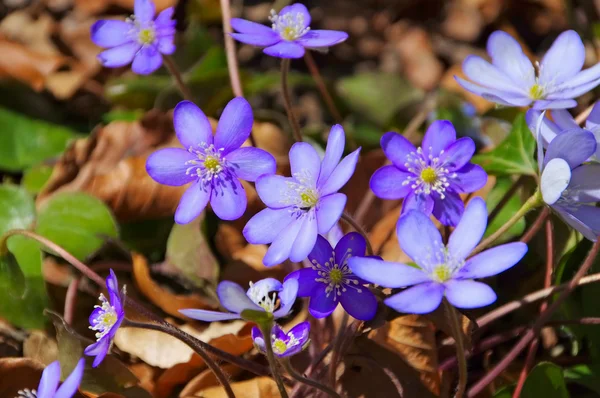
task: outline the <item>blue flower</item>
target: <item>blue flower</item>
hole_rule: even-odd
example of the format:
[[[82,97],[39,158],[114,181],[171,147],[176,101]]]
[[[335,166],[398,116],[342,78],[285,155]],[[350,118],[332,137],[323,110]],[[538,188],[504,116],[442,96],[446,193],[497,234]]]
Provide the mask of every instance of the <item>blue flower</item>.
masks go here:
[[[464,205],[459,193],[472,193],[484,186],[487,180],[487,175],[481,167],[469,162],[475,151],[475,145],[472,139],[467,137],[456,139],[456,131],[450,121],[437,121],[432,123],[426,132],[420,148],[416,148],[402,135],[392,132],[386,133],[381,140],[381,146],[392,165],[384,166],[376,171],[371,178],[370,186],[375,195],[383,199],[397,199],[404,198],[403,214],[410,210],[418,210],[427,215],[433,214],[442,224],[453,226],[457,224],[464,210]]]
[[[84,354],[90,356],[95,356],[92,367],[97,367],[104,359],[111,347],[116,332],[125,318],[124,304],[126,291],[125,286],[119,292],[117,277],[111,268],[110,274],[106,279],[106,285],[109,296],[109,300],[101,293],[99,299],[102,305],[96,305],[94,310],[89,317],[90,329],[96,331],[96,336],[97,342],[89,346],[85,349]]]
[[[519,43],[506,32],[498,31],[491,34],[486,47],[493,63],[473,55],[467,57],[463,64],[463,72],[472,82],[456,77],[459,84],[467,90],[495,103],[508,106],[527,106],[532,104],[534,109],[572,108],[576,106],[575,98],[595,88],[600,82],[600,63],[582,72],[585,59],[585,48],[578,34],[573,29],[560,34],[538,65],[537,76],[534,66],[523,52]]]
[[[293,327],[287,334],[278,324],[274,324],[271,333],[271,340],[273,352],[276,356],[282,358],[294,355],[302,351],[310,342],[309,338],[310,326],[310,322],[303,322]],[[255,326],[252,330],[252,337],[254,344],[258,350],[264,353],[266,352],[264,338],[262,333],[259,328]]]
[[[366,246],[365,238],[360,233],[352,232],[345,235],[337,244],[334,249],[324,237],[319,234],[315,247],[308,256],[312,267],[298,270],[288,275],[285,279],[297,279],[299,284],[298,297],[310,297],[309,311],[315,318],[322,318],[332,314],[339,302],[347,313],[357,319],[366,321],[372,319],[376,313],[377,305],[377,299],[370,290],[364,286],[367,282],[354,275],[348,265],[348,261],[352,256],[365,256]]]
[[[55,361],[48,365],[44,370],[37,390],[32,390],[26,389],[18,391],[18,398],[71,398],[77,391],[83,376],[85,364],[85,360],[81,358],[72,372],[65,380],[59,388],[58,386],[60,381],[61,371],[59,361]]]
[[[250,285],[250,288],[246,291],[239,285],[230,281],[224,281],[220,282],[217,288],[217,294],[221,304],[230,313],[195,309],[183,309],[178,311],[191,318],[207,322],[229,320],[242,318],[241,313],[246,310],[261,311],[272,315],[275,319],[286,316],[290,311],[296,299],[298,288],[298,282],[294,280],[285,281],[283,284],[275,279],[271,278],[267,278]],[[277,309],[277,297],[280,301],[280,305]]]
[[[108,49],[99,54],[98,58],[104,66],[113,68],[127,65],[132,63],[132,70],[136,73],[144,75],[152,73],[162,65],[162,54],[169,55],[175,51],[174,39],[176,22],[172,18],[174,11],[173,7],[165,9],[154,20],[155,6],[151,0],[135,0],[134,7],[134,15],[126,21],[108,20],[100,20],[91,26],[91,39],[97,45]]]
[[[276,170],[276,163],[272,155],[261,149],[252,147],[241,147],[250,135],[253,122],[253,113],[249,104],[242,96],[229,101],[222,114],[214,138],[209,120],[196,105],[188,101],[182,101],[175,108],[173,117],[176,134],[184,148],[172,148],[160,149],[149,156],[146,165],[147,172],[154,180],[162,184],[176,186],[192,183],[183,195],[175,214],[175,222],[182,224],[189,223],[201,213],[210,201],[213,210],[218,217],[225,220],[234,220],[242,216],[247,207],[247,196],[240,180],[255,181],[261,174],[273,174]]]
[[[266,48],[262,51],[268,55],[281,58],[299,58],[304,55],[305,49],[329,47],[342,42],[348,38],[348,34],[342,31],[324,30],[311,30],[309,26],[311,21],[310,14],[304,5],[297,3],[283,8],[278,14],[272,9],[270,19],[272,23],[272,28],[253,22],[235,17],[231,21],[232,28],[240,33],[232,33],[231,36],[243,43]]]
[[[510,243],[494,247],[467,259],[468,255],[476,246],[484,234],[487,224],[487,209],[484,201],[477,197],[469,202],[460,221],[450,237],[447,245],[443,244],[440,233],[428,216],[418,211],[411,211],[399,219],[397,226],[398,240],[403,251],[416,263],[416,267],[400,263],[389,262],[377,259],[353,257],[349,260],[350,269],[357,275],[367,281],[388,288],[396,288],[411,287],[384,300],[385,304],[399,312],[419,314],[429,313],[439,306],[444,296],[455,307],[468,309],[482,307],[493,303],[496,299],[496,294],[488,285],[472,280],[498,274],[518,263],[528,250],[526,244],[520,242]]]
[[[318,234],[327,234],[340,218],[347,200],[346,195],[336,192],[343,187],[353,174],[358,160],[360,148],[350,154],[340,161],[345,145],[344,131],[340,125],[336,125],[331,129],[323,161],[311,145],[303,142],[294,144],[289,153],[292,177],[285,177],[277,175],[266,175],[259,178],[256,183],[258,195],[268,208],[263,210],[250,219],[242,232],[247,241],[253,244],[263,244],[272,243],[263,259],[263,263],[267,266],[279,264],[288,258],[292,261],[299,262],[306,258],[315,245]]]

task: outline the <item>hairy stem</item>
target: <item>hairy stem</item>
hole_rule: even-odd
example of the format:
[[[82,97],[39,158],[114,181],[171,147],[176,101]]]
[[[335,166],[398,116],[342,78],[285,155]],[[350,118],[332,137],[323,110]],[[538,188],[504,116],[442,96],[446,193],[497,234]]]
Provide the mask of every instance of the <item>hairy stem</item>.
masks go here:
[[[349,316],[345,311],[340,324],[338,332],[335,337],[333,345],[332,352],[331,360],[329,370],[329,381],[332,387],[335,388],[337,380],[337,371],[339,359],[340,352],[343,341],[343,336],[346,330],[346,327],[349,320]]]
[[[233,38],[230,34],[232,33],[231,20],[231,9],[229,0],[220,0],[224,38],[227,62],[232,91],[236,97],[243,97],[243,93],[236,54],[235,42]]]
[[[366,242],[367,248],[367,255],[368,255],[372,256],[374,253],[373,249],[368,237],[367,233],[349,214],[345,213],[343,213],[341,217],[341,219],[348,223],[351,226],[364,237]]]
[[[291,126],[294,138],[298,143],[303,141],[299,124],[297,119],[293,111],[291,96],[288,84],[288,77],[290,66],[290,59],[284,58],[281,64],[281,80],[282,94],[287,115],[289,121]]]
[[[163,55],[164,64],[167,68],[169,72],[175,80],[175,82],[179,90],[185,99],[191,101],[193,97],[191,92],[189,88],[184,82],[181,73],[175,63],[171,57],[167,55]]]
[[[307,385],[315,388],[327,394],[332,397],[337,398],[341,398],[341,396],[329,387],[309,378],[306,377],[295,370],[288,359],[286,358],[280,361],[283,366],[291,377],[300,382]]]
[[[263,336],[265,347],[266,354],[271,370],[272,375],[277,385],[281,398],[288,398],[288,394],[280,374],[279,369],[278,363],[275,357],[272,346],[272,340],[271,336],[272,330],[272,325],[265,324],[267,325],[259,325]]]
[[[467,381],[467,362],[466,360],[464,342],[462,336],[462,330],[461,326],[460,315],[456,309],[446,300],[444,300],[444,304],[449,320],[449,322],[455,343],[456,347],[456,354],[458,361],[459,373],[458,371],[459,379],[456,394],[456,398],[460,398],[464,397]]]

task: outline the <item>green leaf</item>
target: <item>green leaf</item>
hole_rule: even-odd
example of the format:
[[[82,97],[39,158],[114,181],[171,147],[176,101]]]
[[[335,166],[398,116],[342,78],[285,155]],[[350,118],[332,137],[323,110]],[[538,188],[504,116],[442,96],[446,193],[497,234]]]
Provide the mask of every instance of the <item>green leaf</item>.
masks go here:
[[[66,127],[32,119],[0,107],[0,169],[12,171],[19,171],[62,153],[70,140],[77,137],[76,132]]]
[[[523,203],[517,191],[508,201],[502,209],[487,227],[485,234],[486,237],[494,233],[510,219],[521,207]],[[499,177],[496,182],[495,186],[489,194],[486,200],[488,213],[491,213],[496,206],[511,187],[513,183],[512,179],[508,177]],[[526,225],[526,219],[522,218],[517,222],[498,239],[497,243],[505,242],[516,236],[520,236],[524,232]]]
[[[524,114],[520,114],[515,120],[512,128],[507,138],[492,151],[474,156],[472,160],[473,162],[482,166],[487,172],[499,176],[526,175],[537,176],[537,167],[534,158],[534,152],[536,145],[536,141],[529,129],[526,122]]]
[[[138,120],[144,115],[144,111],[140,109],[133,110],[112,110],[102,116],[103,122],[107,124],[116,121],[120,121],[133,122]]]
[[[36,232],[63,247],[79,259],[83,260],[99,249],[107,237],[115,238],[118,236],[116,223],[108,207],[100,200],[92,196],[82,193],[61,193],[52,197],[40,207],[37,223]]]
[[[569,394],[566,385],[562,368],[554,364],[547,362],[542,362],[535,366],[530,373],[525,381],[521,395],[522,398],[569,398]]]
[[[514,389],[514,385],[510,385],[512,386],[505,386],[496,391],[493,397],[494,398],[512,398]]]
[[[362,73],[338,80],[336,88],[338,93],[354,111],[360,114],[381,126],[388,124],[394,115],[402,109],[423,99],[424,95],[423,91],[417,89],[412,86],[405,80],[395,74],[373,73]]]
[[[585,365],[586,364],[577,365],[567,369],[565,369],[564,373],[565,379],[569,382],[573,382],[582,385],[600,395],[600,364],[596,363],[595,364]]]
[[[174,223],[172,215],[158,219],[143,220],[124,223],[120,224],[120,232],[121,240],[131,249],[144,255],[152,263],[163,261],[168,238]]]
[[[44,164],[40,164],[29,168],[25,170],[21,184],[30,194],[38,194],[49,179],[52,173],[53,169],[52,167]]]

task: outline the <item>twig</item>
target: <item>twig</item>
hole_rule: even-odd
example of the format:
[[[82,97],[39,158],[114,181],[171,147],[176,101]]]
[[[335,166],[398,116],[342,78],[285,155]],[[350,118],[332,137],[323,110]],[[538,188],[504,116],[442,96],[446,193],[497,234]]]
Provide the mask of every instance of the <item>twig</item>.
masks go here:
[[[444,299],[444,304],[451,328],[456,347],[456,352],[459,368],[459,378],[456,395],[456,398],[463,398],[466,389],[467,379],[467,365],[460,321],[460,316],[457,311],[448,301]]]
[[[284,106],[291,126],[294,138],[298,143],[303,141],[301,132],[299,124],[297,119],[293,111],[291,96],[289,89],[288,82],[288,77],[290,66],[290,59],[284,58],[281,64],[281,82],[282,94],[284,102]]]
[[[232,33],[231,20],[231,9],[229,0],[220,0],[221,11],[222,15],[222,22],[224,34],[225,49],[230,80],[233,93],[237,97],[243,97],[243,93],[236,54],[235,42],[233,38],[230,34]]]
[[[348,214],[347,213],[343,213],[341,217],[341,219],[348,223],[351,226],[364,237],[366,242],[367,248],[367,254],[371,257],[374,253],[372,246],[369,240],[367,232],[359,225],[357,221],[356,221]]]
[[[550,214],[550,210],[548,207],[544,207],[534,222],[531,226],[522,237],[520,241],[524,243],[527,243],[534,237],[544,224],[544,222]]]
[[[333,348],[333,342],[329,343],[325,349],[317,356],[305,371],[304,373],[310,376],[314,373],[313,372],[317,367],[324,359],[327,355]],[[305,385],[297,383],[294,387],[290,395],[290,398],[297,398],[302,391]]]
[[[67,289],[65,300],[64,311],[63,317],[65,321],[68,325],[72,325],[73,318],[77,299],[77,295],[79,287],[80,281],[81,281],[80,277],[74,277],[71,281]]]
[[[170,73],[175,80],[177,86],[179,90],[185,99],[191,101],[193,98],[192,94],[190,90],[184,82],[181,74],[175,63],[169,55],[163,55],[164,63]]]
[[[295,370],[288,359],[284,358],[281,362],[288,373],[288,374],[301,383],[311,386],[327,394],[332,397],[337,398],[342,398],[339,394],[332,389],[325,385],[304,376]]]

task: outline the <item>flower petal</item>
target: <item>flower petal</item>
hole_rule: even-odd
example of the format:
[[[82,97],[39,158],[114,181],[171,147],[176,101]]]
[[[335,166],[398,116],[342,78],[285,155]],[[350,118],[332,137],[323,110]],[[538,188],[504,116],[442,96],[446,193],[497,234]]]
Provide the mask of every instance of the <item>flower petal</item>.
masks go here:
[[[266,54],[274,57],[295,59],[304,56],[305,50],[303,46],[294,42],[286,41],[281,41],[274,45],[265,48],[263,51]]]
[[[297,22],[301,22],[298,20],[301,19],[302,23],[300,26],[304,28],[309,26],[311,22],[311,18],[310,14],[307,9],[302,3],[297,3],[284,7],[281,9],[278,15],[283,16],[289,13],[293,15],[291,15]]]
[[[483,278],[496,275],[510,268],[519,262],[524,256],[528,249],[526,244],[521,242],[507,243],[509,244],[500,245],[484,251],[467,260],[466,264],[457,272],[457,277],[468,279],[472,279]]]
[[[586,123],[586,129],[590,131],[595,132],[600,128],[600,101],[599,101],[594,104],[594,105],[590,113],[587,118]]]
[[[302,351],[302,350],[309,339],[310,333],[310,322],[306,321],[294,326],[286,335],[292,337],[298,342],[295,346],[288,349],[285,353],[280,356],[285,357],[294,355]]]
[[[523,88],[528,87],[535,83],[535,71],[531,62],[524,53],[519,43],[511,36],[507,33],[502,31],[497,31],[490,34],[487,44],[487,50],[492,58],[493,65],[510,77],[516,84]]]
[[[442,300],[444,291],[444,286],[440,284],[431,282],[433,283],[423,283],[405,290],[384,300],[384,303],[388,306],[399,312],[411,314],[425,314],[433,311],[438,308]]]
[[[353,317],[359,320],[366,321],[370,320],[375,316],[377,309],[377,300],[373,293],[367,288],[362,286],[357,288],[353,287],[349,288],[338,297],[345,311]]]
[[[380,259],[372,257],[351,257],[348,261],[349,266],[353,273],[364,280],[374,284],[389,288],[396,288],[405,287],[429,281],[429,276],[421,269],[404,264],[384,261]]]
[[[539,123],[539,128],[542,139],[542,144],[545,149],[548,145],[558,134],[562,133],[562,129],[555,123],[547,117],[544,117],[540,123],[541,112],[539,110],[529,109],[526,113],[526,121],[529,129],[537,140],[537,134],[536,129]],[[552,113],[553,119],[555,111],[553,109]]]
[[[267,208],[254,215],[247,223],[243,230],[243,235],[248,242],[252,244],[267,244],[272,242],[278,237],[282,230],[286,227],[295,219],[292,214],[288,209],[276,209],[276,210]]]
[[[581,39],[577,33],[571,29],[560,34],[546,53],[541,62],[540,67],[539,80],[542,85],[548,83],[558,84],[563,81],[572,77],[582,70],[585,59],[585,48]]]
[[[61,371],[59,361],[54,361],[44,369],[37,391],[37,398],[53,398],[59,383],[60,379]]]
[[[238,314],[245,310],[251,309],[252,310],[263,311],[263,309],[253,302],[248,296],[246,291],[238,284],[230,281],[223,281],[218,284],[216,291],[222,306],[230,312]]]
[[[342,125],[337,124],[332,127],[328,137],[325,153],[321,166],[317,184],[319,186],[327,180],[340,161],[345,147],[345,135]]]
[[[449,180],[451,185],[451,189],[460,193],[469,193],[477,191],[485,186],[488,177],[486,172],[481,166],[469,163],[459,170],[455,171],[455,177]]]
[[[97,45],[103,47],[114,47],[126,44],[132,41],[129,35],[132,25],[124,21],[112,20],[99,20],[91,26],[91,40]]]
[[[337,244],[335,248],[335,263],[341,266],[349,257],[358,256],[364,256],[366,251],[366,241],[364,237],[360,233],[356,232],[350,232],[343,237]]]
[[[318,264],[322,266],[331,261],[334,256],[334,250],[328,240],[323,237],[322,235],[318,235],[316,242],[312,250],[308,256],[308,260],[313,264]]]
[[[223,181],[219,186],[212,189],[210,200],[212,209],[219,218],[223,220],[235,220],[241,217],[245,212],[247,204],[247,199],[245,189],[237,178],[231,178],[233,179]]]
[[[459,169],[466,165],[470,160],[475,152],[475,144],[471,138],[467,137],[462,137],[452,143],[444,149],[444,153],[440,155],[440,160],[445,167],[454,170]]]
[[[466,90],[470,92],[478,95],[487,100],[501,105],[510,106],[528,106],[533,102],[531,98],[530,99],[526,93],[516,93],[482,87],[482,86],[472,83],[457,76],[454,76],[455,80]]]
[[[600,234],[600,209],[594,206],[584,205],[580,205],[576,207],[564,207],[557,204],[552,207],[561,217],[567,224],[582,234],[587,239],[595,242]]]
[[[163,29],[166,27],[175,26],[176,22],[172,19],[175,11],[175,7],[168,7],[159,13],[154,21],[155,25],[158,29]]]
[[[345,194],[338,193],[330,195],[321,198],[316,210],[316,214],[318,225],[318,234],[326,234],[339,220],[343,212],[347,199]]]
[[[196,181],[190,185],[190,186],[184,193],[176,210],[174,219],[177,224],[187,224],[197,217],[205,208],[210,198],[210,189],[203,187],[201,181]]]
[[[298,286],[299,286],[297,294],[298,297],[309,297],[315,289],[320,288],[325,289],[326,285],[320,282],[315,281],[320,277],[317,271],[311,268],[303,268],[288,274],[285,278],[285,280],[292,279],[296,279],[298,282]]]
[[[85,365],[85,359],[81,358],[71,373],[56,392],[55,398],[71,398],[76,393],[78,389],[83,376]]]
[[[579,202],[596,202],[600,201],[600,164],[596,163],[589,163],[576,168],[572,171],[570,184],[574,189],[569,192],[569,197]]]
[[[117,46],[109,49],[102,52],[98,55],[98,59],[103,66],[112,68],[121,67],[130,64],[138,51],[141,47],[139,43],[133,42],[129,42],[129,43]]]
[[[213,142],[212,128],[208,119],[204,113],[193,103],[189,101],[182,101],[175,107],[173,115],[173,122],[177,137],[185,149],[193,148],[197,148],[202,144],[211,145]]]
[[[443,200],[440,195],[434,194],[433,197],[434,204],[432,212],[435,217],[444,225],[449,226],[456,226],[460,220],[464,210],[464,204],[459,194],[455,192],[446,190]]]
[[[214,311],[195,309],[180,309],[179,312],[189,318],[198,320],[206,322],[223,321],[229,320],[240,319],[240,315],[235,313],[226,313]]]
[[[565,99],[574,98],[596,87],[600,82],[600,64],[597,64],[592,67],[584,70],[580,72],[560,85],[554,86],[552,91],[548,94],[547,99]]]
[[[469,202],[458,224],[452,233],[449,238],[447,247],[454,259],[460,260],[465,259],[480,241],[484,234],[486,229],[488,215],[485,201],[481,197],[476,197]]]
[[[152,179],[162,184],[172,186],[181,186],[193,181],[196,177],[185,173],[190,166],[186,162],[198,159],[193,155],[184,149],[178,148],[164,148],[152,153],[148,158],[146,164],[146,170]]]
[[[274,32],[271,27],[247,20],[239,18],[231,18],[231,25],[233,29],[239,32],[247,34],[264,35],[270,35]]]
[[[261,149],[253,147],[241,147],[229,153],[226,158],[229,163],[233,166],[237,177],[243,180],[254,182],[262,175],[274,174],[276,171],[276,162],[273,156],[269,153]]]
[[[236,40],[242,43],[255,46],[262,47],[266,47],[274,45],[282,40],[280,36],[274,31],[270,30],[268,34],[256,34],[252,33],[248,34],[242,33],[231,33],[230,35]]]
[[[540,186],[543,199],[546,204],[551,205],[555,203],[560,197],[569,184],[571,179],[571,169],[566,161],[560,158],[554,158],[545,166],[541,178]]]
[[[158,50],[155,46],[143,46],[136,54],[133,60],[132,67],[132,71],[138,74],[143,75],[148,75],[152,73],[158,69],[162,64],[162,57]]]
[[[533,103],[532,109],[538,110],[559,109],[564,109],[573,108],[577,106],[577,101],[570,99],[558,99],[556,100],[538,100]],[[570,89],[569,92],[565,91],[555,96],[563,96],[568,98],[572,97]],[[582,90],[580,94],[574,95],[572,96],[578,96],[586,92],[590,91],[593,87],[589,89]],[[550,94],[546,97],[549,98],[554,95]],[[596,84],[595,83],[594,88]]]
[[[417,210],[427,215],[431,215],[434,205],[434,201],[431,195],[425,194],[423,193],[419,194],[415,194],[414,191],[408,194],[405,198],[403,204],[402,210],[402,214],[406,214],[409,210]]]
[[[381,146],[387,158],[400,170],[406,172],[408,171],[405,165],[408,155],[417,151],[417,149],[403,136],[395,132],[388,132],[381,137]]]
[[[268,249],[263,259],[263,264],[268,267],[276,265],[281,263],[285,260],[289,258],[293,245],[303,224],[301,219],[293,218],[286,227],[282,229]]]
[[[593,133],[582,129],[578,129],[565,132],[557,136],[549,145],[545,155],[544,162],[546,165],[551,160],[555,158],[560,158],[565,160],[572,169],[578,166],[595,153],[596,149],[596,141]]]
[[[137,21],[141,23],[149,22],[153,20],[155,13],[155,6],[152,0],[135,0],[134,5],[134,13]]]
[[[484,307],[496,301],[497,297],[492,288],[483,283],[470,280],[451,280],[445,283],[446,288],[445,295],[448,301],[455,307],[468,309]]]
[[[370,180],[370,187],[376,196],[382,199],[399,199],[405,197],[413,190],[410,183],[405,183],[413,174],[399,170],[395,165],[387,165],[389,166],[384,166],[375,171]]]
[[[305,34],[301,37],[295,40],[298,44],[299,43],[305,47],[311,48],[315,48],[328,47],[338,44],[344,41],[348,38],[348,34],[342,31],[328,30],[311,30]]]
[[[440,233],[428,216],[421,212],[412,210],[407,213],[398,220],[396,230],[399,243],[403,251],[426,272],[431,271],[430,267],[435,265],[436,260],[442,253],[443,244]]]
[[[293,185],[295,182],[293,178],[280,176],[275,174],[261,175],[256,181],[256,189],[259,196],[265,205],[273,209],[280,209],[290,207],[291,205],[289,197],[299,194],[293,190]]]
[[[337,166],[326,181],[324,181],[323,185],[319,187],[319,192],[323,195],[333,194],[343,187],[353,175],[357,164],[360,152],[360,148],[359,148],[344,158],[342,160]]]
[[[436,120],[428,128],[425,134],[421,145],[424,157],[427,158],[431,156],[434,158],[440,156],[441,152],[456,141],[456,132],[452,123],[446,120]]]
[[[158,51],[162,54],[166,55],[170,55],[174,53],[176,49],[176,47],[174,41],[174,36],[168,35],[170,36],[160,37],[157,42],[158,47]]]
[[[104,359],[108,353],[110,349],[110,339],[105,336],[95,343],[89,346],[84,350],[84,354],[88,356],[95,356],[92,366],[94,368],[98,367]]]
[[[462,65],[463,72],[470,80],[477,84],[487,87],[492,90],[514,94],[526,94],[523,86],[520,86],[521,82],[519,81],[515,81],[504,72],[494,65],[491,64],[479,56],[469,55],[465,59]]]
[[[311,215],[306,215],[302,223],[302,226],[293,244],[289,257],[291,262],[300,262],[308,257],[308,256],[314,247],[317,239],[317,221],[315,217]]]
[[[226,154],[240,147],[249,137],[252,129],[253,119],[253,113],[250,104],[242,97],[236,97],[227,104],[220,118],[218,123],[214,140],[215,147],[219,149],[223,148],[223,153]]]
[[[314,317],[320,319],[328,316],[334,311],[338,304],[338,300],[334,300],[335,296],[334,292],[328,292],[324,289],[315,289],[310,299],[309,304],[309,313]]]
[[[292,176],[297,179],[300,177],[305,180],[309,184],[316,187],[316,183],[320,174],[321,160],[316,150],[309,144],[304,142],[303,142],[295,143],[291,148],[289,152],[289,157]]]
[[[284,281],[282,290],[279,292],[278,297],[281,302],[280,308],[273,313],[274,317],[277,318],[283,317],[288,315],[297,297],[298,287],[298,281],[293,279]]]

